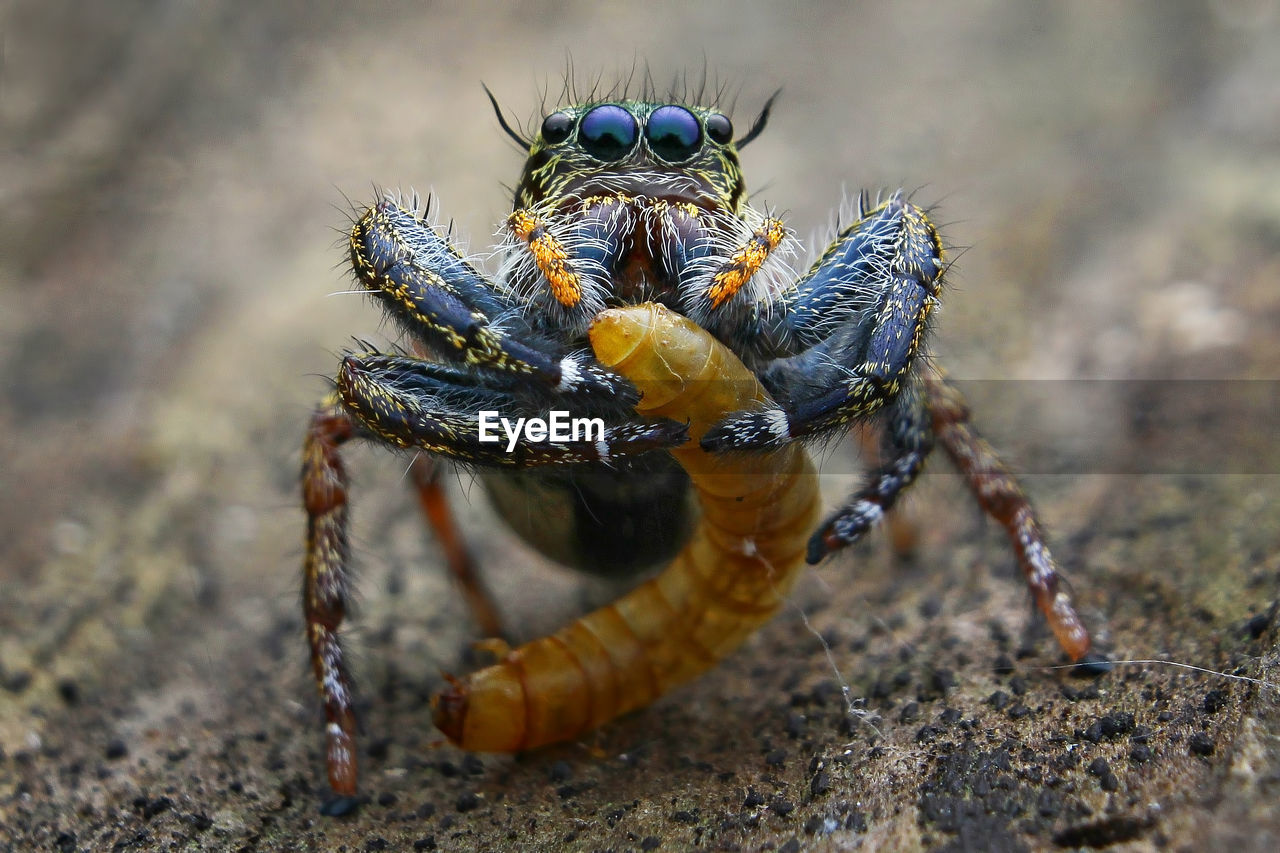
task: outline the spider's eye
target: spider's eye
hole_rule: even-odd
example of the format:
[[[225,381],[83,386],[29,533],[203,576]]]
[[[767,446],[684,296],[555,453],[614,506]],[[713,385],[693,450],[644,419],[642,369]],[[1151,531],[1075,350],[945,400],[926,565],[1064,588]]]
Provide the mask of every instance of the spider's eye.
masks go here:
[[[621,106],[606,104],[594,108],[582,119],[579,138],[585,151],[597,159],[605,161],[617,160],[624,156],[633,148],[638,136],[637,121],[631,113]]]
[[[718,144],[728,144],[732,138],[733,130],[731,122],[726,116],[717,113],[706,117],[706,127],[708,136]]]
[[[557,112],[545,117],[541,127],[541,135],[544,141],[550,144],[562,143],[570,135],[574,123],[571,116],[563,112]]]
[[[650,149],[660,158],[669,162],[678,162],[690,158],[698,149],[701,139],[701,130],[697,117],[684,107],[670,105],[660,107],[651,114],[646,125],[645,133]]]

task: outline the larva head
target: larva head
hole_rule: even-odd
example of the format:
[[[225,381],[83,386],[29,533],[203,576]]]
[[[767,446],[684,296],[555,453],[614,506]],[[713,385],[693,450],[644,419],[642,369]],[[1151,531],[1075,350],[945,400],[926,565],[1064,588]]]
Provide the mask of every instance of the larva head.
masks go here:
[[[546,116],[529,145],[529,155],[514,197],[516,209],[600,195],[642,196],[692,203],[704,209],[737,214],[745,203],[745,190],[737,149],[761,131],[767,118],[768,104],[746,137],[734,141],[731,120],[717,109],[633,100],[588,103],[564,107]]]

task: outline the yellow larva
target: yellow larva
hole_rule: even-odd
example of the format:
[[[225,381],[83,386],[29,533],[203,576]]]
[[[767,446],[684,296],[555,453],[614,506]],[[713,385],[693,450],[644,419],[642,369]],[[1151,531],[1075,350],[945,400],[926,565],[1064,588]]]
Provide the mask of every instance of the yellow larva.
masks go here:
[[[435,723],[456,745],[471,751],[513,752],[572,739],[622,714],[647,705],[674,687],[706,671],[776,613],[803,567],[807,538],[818,522],[820,505],[815,466],[798,443],[767,453],[712,455],[700,450],[697,439],[725,414],[755,407],[768,400],[764,388],[732,352],[688,319],[654,303],[604,311],[592,324],[589,337],[598,359],[631,380],[644,394],[637,413],[689,422],[691,441],[672,453],[691,478],[702,516],[690,542],[657,577],[560,631],[510,651],[500,662],[453,683],[435,699]]]

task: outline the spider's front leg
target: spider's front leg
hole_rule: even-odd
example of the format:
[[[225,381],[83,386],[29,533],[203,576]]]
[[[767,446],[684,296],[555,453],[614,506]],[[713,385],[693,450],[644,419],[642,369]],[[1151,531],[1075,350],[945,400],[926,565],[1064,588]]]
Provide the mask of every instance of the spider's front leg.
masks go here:
[[[1063,586],[1041,529],[1023,492],[993,449],[970,427],[967,407],[958,391],[938,376],[918,377],[916,361],[932,310],[936,305],[944,266],[940,239],[925,214],[898,195],[869,211],[861,199],[858,219],[842,231],[805,277],[783,299],[783,308],[771,325],[762,325],[749,344],[762,351],[783,351],[761,374],[779,407],[736,414],[718,424],[701,440],[704,448],[722,450],[770,447],[835,430],[883,411],[884,461],[859,491],[829,517],[810,540],[806,559],[812,564],[861,538],[913,483],[936,441],[947,450],[983,509],[1006,529],[1033,597],[1070,659],[1101,672],[1106,660],[1090,652],[1090,640]]]
[[[752,329],[747,346],[766,353],[780,353],[761,374],[761,379],[778,402],[778,407],[736,414],[719,423],[701,439],[707,450],[754,449],[783,446],[795,440],[836,429],[875,414],[902,392],[914,366],[930,314],[937,303],[943,265],[941,239],[923,212],[898,195],[869,211],[861,200],[858,220],[843,229],[810,271],[779,299],[779,309]]]
[[[836,430],[885,410],[883,440],[885,461],[861,490],[827,520],[810,541],[806,559],[814,564],[831,552],[855,542],[893,506],[899,494],[913,483],[933,445],[932,422],[913,371],[929,316],[937,302],[943,264],[940,238],[923,212],[898,195],[871,209],[861,197],[857,219],[845,227],[804,277],[780,298],[780,309],[754,327],[745,343],[760,352],[781,352],[760,373],[779,406],[735,415],[717,424],[701,441],[708,450],[735,450],[782,446],[796,439]]]
[[[586,431],[574,430],[568,439],[530,437],[527,432],[507,433],[515,420],[546,416],[563,398],[551,392],[542,395],[529,388],[504,388],[505,378],[474,374],[464,369],[411,357],[376,353],[345,356],[336,378],[337,394],[345,410],[357,418],[362,430],[394,447],[423,450],[467,464],[512,468],[579,463],[608,463],[611,459],[676,446],[688,440],[687,426],[671,421],[616,421],[602,417]]]
[[[616,400],[623,410],[639,400],[635,387],[584,354],[565,354],[532,334],[511,294],[499,291],[414,210],[406,210],[389,197],[370,208],[353,226],[349,241],[352,266],[360,283],[418,340],[446,359],[518,378],[531,379],[555,391],[579,397]]]

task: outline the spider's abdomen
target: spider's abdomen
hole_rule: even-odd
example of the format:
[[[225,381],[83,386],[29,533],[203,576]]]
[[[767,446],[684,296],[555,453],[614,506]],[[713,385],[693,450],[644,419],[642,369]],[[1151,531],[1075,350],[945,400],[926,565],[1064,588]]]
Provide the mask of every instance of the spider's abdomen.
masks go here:
[[[626,578],[668,562],[686,542],[698,515],[689,490],[689,478],[669,454],[657,453],[617,461],[614,467],[576,465],[559,468],[540,468],[484,475],[484,485],[495,510],[520,537],[550,559],[579,570],[605,577]]]

